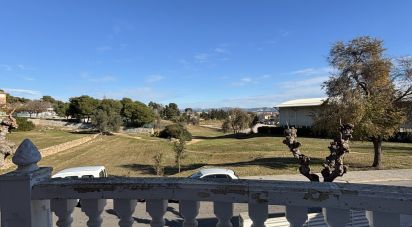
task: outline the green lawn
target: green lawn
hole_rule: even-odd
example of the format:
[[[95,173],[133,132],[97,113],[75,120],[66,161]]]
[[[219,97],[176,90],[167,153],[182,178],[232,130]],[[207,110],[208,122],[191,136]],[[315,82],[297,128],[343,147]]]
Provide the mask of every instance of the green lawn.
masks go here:
[[[7,137],[10,140],[14,142],[18,145],[26,138],[30,139],[39,149],[46,148],[55,145],[87,136],[87,134],[71,133],[73,132],[59,130],[55,129],[49,130],[36,129],[36,130],[25,132],[13,132],[8,134]]]
[[[121,176],[146,176],[155,174],[152,169],[153,157],[158,151],[163,152],[165,157],[166,175],[187,176],[203,166],[210,166],[225,167],[233,169],[241,176],[254,175],[267,175],[297,173],[297,161],[282,142],[283,137],[252,137],[240,139],[222,133],[217,130],[201,127],[188,127],[195,139],[187,144],[187,155],[183,162],[182,173],[178,174],[174,164],[174,155],[171,141],[142,135],[102,136],[92,142],[80,146],[42,159],[40,166],[52,166],[55,172],[70,167],[88,165],[106,165],[109,174]],[[400,168],[412,168],[412,144],[402,143],[384,143],[383,167],[387,169]],[[351,151],[345,159],[351,170],[369,170],[372,163],[373,155],[372,144],[368,142],[351,142]],[[329,139],[298,138],[303,145],[302,152],[311,157],[313,164],[312,169],[318,172],[321,168],[321,164],[328,153]],[[63,137],[68,132],[61,132]],[[47,136],[41,139],[49,140]],[[58,135],[60,132],[52,132]],[[40,137],[37,141],[41,141]]]

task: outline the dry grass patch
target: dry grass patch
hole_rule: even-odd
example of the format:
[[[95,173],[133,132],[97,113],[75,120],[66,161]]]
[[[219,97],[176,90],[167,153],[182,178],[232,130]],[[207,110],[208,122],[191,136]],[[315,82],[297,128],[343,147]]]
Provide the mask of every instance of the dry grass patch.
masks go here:
[[[92,165],[103,165],[107,167],[109,174],[120,176],[154,176],[153,157],[158,151],[163,152],[164,156],[165,174],[169,176],[188,176],[201,167],[210,166],[228,168],[235,170],[239,176],[286,174],[292,174],[297,173],[298,166],[297,161],[282,142],[284,137],[258,136],[236,138],[230,135],[226,135],[217,130],[196,126],[188,126],[197,142],[187,145],[187,156],[182,162],[182,172],[178,174],[174,162],[174,153],[172,149],[172,144],[169,140],[152,137],[147,135],[111,136],[102,136],[95,140],[77,147],[45,158],[41,161],[40,166],[53,166],[54,172],[70,167]],[[412,144],[404,143],[383,143],[383,165],[385,169],[402,168],[412,168]],[[373,147],[371,142],[351,142],[351,152],[344,158],[351,170],[370,170],[373,158]],[[313,171],[320,171],[321,165],[328,154],[329,139],[303,138],[298,138],[303,145],[302,152],[311,157]],[[141,137],[138,140],[132,137]]]
[[[36,129],[36,130],[24,132],[14,132],[7,134],[7,138],[19,145],[24,139],[28,138],[40,149],[46,148],[52,146],[66,142],[81,138],[90,135],[88,134],[74,133],[67,131],[59,130],[55,129],[49,130],[44,130]]]

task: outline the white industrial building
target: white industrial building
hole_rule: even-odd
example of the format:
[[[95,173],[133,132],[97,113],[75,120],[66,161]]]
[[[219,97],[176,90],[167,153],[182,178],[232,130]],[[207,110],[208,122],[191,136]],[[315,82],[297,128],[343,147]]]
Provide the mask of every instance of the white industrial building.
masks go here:
[[[312,127],[314,122],[313,118],[320,108],[323,103],[327,98],[310,98],[306,99],[299,99],[287,101],[280,104],[276,107],[279,109],[279,126],[285,126],[288,124],[297,128]]]

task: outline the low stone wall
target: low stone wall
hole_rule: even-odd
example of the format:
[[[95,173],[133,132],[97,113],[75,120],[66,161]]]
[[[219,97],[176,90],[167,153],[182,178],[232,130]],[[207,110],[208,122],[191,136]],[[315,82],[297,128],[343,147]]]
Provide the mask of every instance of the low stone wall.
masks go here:
[[[154,133],[154,129],[152,128],[126,128],[122,130],[124,131],[122,132],[127,133],[134,133],[138,134],[136,133],[152,134]]]
[[[72,129],[89,129],[93,127],[89,124],[85,123],[76,123],[68,122],[60,120],[42,119],[37,119],[39,118],[33,119],[34,118],[29,118],[28,121],[30,121],[37,126],[43,126],[58,127],[62,127]]]
[[[48,148],[40,149],[40,154],[41,152],[42,157],[46,157],[50,155],[54,154],[73,148],[81,145],[93,140],[100,135],[98,134],[93,134],[93,135],[70,141],[60,144],[49,147]],[[7,169],[15,165],[11,162],[11,157],[8,157],[5,161],[5,163],[3,167],[0,168],[3,169]]]
[[[40,150],[42,157],[45,157],[59,152],[64,151],[83,144],[88,142],[96,138],[99,134],[93,134],[95,135],[85,137],[71,141],[66,142],[61,144],[56,145],[46,148]]]

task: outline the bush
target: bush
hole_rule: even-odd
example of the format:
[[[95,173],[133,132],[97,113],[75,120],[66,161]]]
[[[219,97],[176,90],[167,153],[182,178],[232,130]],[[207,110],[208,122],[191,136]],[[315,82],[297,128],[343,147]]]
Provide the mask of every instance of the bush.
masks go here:
[[[35,127],[35,126],[33,122],[27,120],[27,118],[25,118],[17,117],[16,119],[18,126],[18,128],[13,131],[30,131],[36,128]]]
[[[192,140],[192,136],[190,132],[180,124],[174,124],[164,127],[166,128],[159,133],[159,137],[164,138],[168,138],[168,139],[172,138],[179,139],[181,138],[186,141],[190,141]]]
[[[409,143],[412,142],[412,132],[399,132],[397,133],[393,136],[391,138],[390,137],[388,141],[393,142],[405,142]]]
[[[268,134],[276,136],[284,136],[284,130],[287,128],[283,127],[271,127],[263,126],[258,128],[258,133],[263,134]],[[324,134],[320,133],[315,133],[312,128],[298,128],[298,136],[303,137],[316,137],[323,138],[328,137]]]

